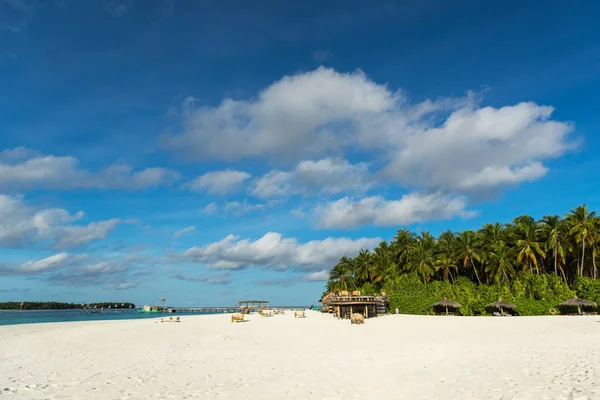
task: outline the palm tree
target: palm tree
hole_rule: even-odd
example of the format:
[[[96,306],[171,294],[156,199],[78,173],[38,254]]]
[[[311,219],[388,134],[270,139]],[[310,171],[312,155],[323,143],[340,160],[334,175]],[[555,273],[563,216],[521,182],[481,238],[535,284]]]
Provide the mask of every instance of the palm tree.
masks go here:
[[[582,248],[581,259],[579,270],[579,275],[583,275],[585,256],[585,246],[586,242],[591,244],[595,237],[595,222],[596,212],[588,212],[587,205],[583,203],[583,205],[571,210],[571,211],[567,218],[570,225],[570,229],[569,233],[575,238],[576,242],[581,243]]]
[[[435,272],[435,261],[431,249],[427,247],[427,242],[419,240],[411,253],[407,265],[407,270],[416,273],[420,276],[425,284]]]
[[[391,255],[391,250],[387,242],[383,241],[374,250],[371,266],[372,266],[371,275],[373,283],[377,283],[386,280],[392,279],[396,272],[396,265],[393,263]]]
[[[333,268],[330,273],[330,279],[335,284],[332,286],[339,290],[348,290],[350,284],[353,283],[353,265],[352,260],[345,256],[340,259],[340,261]]]
[[[558,275],[558,269],[560,269],[563,279],[567,282],[564,270],[562,266],[566,262],[565,258],[566,238],[565,225],[558,215],[552,216],[544,216],[540,222],[541,226],[541,230],[545,238],[545,251],[553,250],[552,251],[554,266],[554,273]]]
[[[536,270],[539,275],[539,269],[537,260],[537,256],[544,258],[546,255],[542,247],[541,243],[537,241],[537,228],[535,224],[531,224],[523,221],[518,223],[514,228],[513,234],[514,244],[514,248],[517,253],[517,262],[529,268],[533,272],[532,263]]]
[[[514,276],[514,255],[512,249],[503,244],[497,246],[490,252],[489,257],[490,262],[487,264],[486,271],[496,282],[501,280],[505,283],[508,282],[510,277]]]
[[[438,270],[442,271],[443,280],[448,280],[449,277],[452,283],[454,279],[452,273],[453,268],[458,274],[457,259],[455,252],[455,243],[454,245],[455,238],[454,234],[448,230],[441,234],[437,242],[436,266]]]
[[[480,229],[478,233],[481,238],[482,242],[482,248],[492,250],[494,247],[499,245],[504,242],[504,226],[497,222],[495,223],[487,223]]]
[[[392,252],[394,256],[394,260],[400,269],[402,269],[402,267],[407,261],[410,253],[414,247],[416,238],[414,233],[405,228],[398,231],[392,242],[391,246]]]
[[[481,261],[481,256],[478,247],[478,238],[475,232],[471,230],[467,230],[458,234],[455,241],[456,247],[456,255],[458,259],[462,264],[464,269],[468,268],[468,264],[470,263],[475,274],[478,283],[481,284],[477,270],[474,263],[474,260]]]
[[[421,242],[424,243],[425,246],[430,249],[434,247],[436,243],[436,238],[427,231],[423,231],[425,232],[421,232],[420,237],[417,239]]]
[[[372,270],[371,265],[371,254],[369,250],[360,250],[359,255],[355,259],[354,264],[356,268],[355,272],[355,276],[362,284],[371,280],[371,274]]]

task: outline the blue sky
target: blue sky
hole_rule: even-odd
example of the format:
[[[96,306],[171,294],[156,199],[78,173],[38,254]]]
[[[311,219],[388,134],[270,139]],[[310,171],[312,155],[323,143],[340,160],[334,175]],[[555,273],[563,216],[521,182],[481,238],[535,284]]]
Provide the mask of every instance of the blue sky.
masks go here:
[[[566,2],[511,1],[493,4],[471,1],[328,2],[135,0],[77,1],[0,0],[0,300],[125,301],[154,304],[162,295],[173,305],[228,305],[243,297],[263,297],[280,304],[315,304],[322,291],[327,270],[341,257],[391,238],[399,227],[431,231],[471,229],[489,221],[507,222],[518,214],[559,214],[583,203],[598,210],[600,194],[597,188],[600,70],[600,30],[596,20],[600,7],[590,0],[575,7]]]

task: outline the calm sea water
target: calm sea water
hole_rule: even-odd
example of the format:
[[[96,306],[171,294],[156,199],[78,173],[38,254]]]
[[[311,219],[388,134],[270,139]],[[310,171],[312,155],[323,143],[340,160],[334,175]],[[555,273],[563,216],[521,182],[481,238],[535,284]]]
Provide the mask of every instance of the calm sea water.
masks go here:
[[[78,310],[27,310],[22,312],[11,310],[0,310],[0,326],[5,325],[57,322],[85,321],[98,320],[112,320],[145,319],[182,315],[203,315],[211,313],[201,313],[203,314],[193,313],[189,314],[185,313],[180,314],[160,313],[139,313],[135,310],[122,312],[88,313]],[[279,306],[279,308],[284,308],[303,309],[307,306]]]
[[[98,320],[114,320],[137,319],[144,319],[162,317],[174,314],[152,313],[139,313],[136,311],[126,311],[122,313],[117,312],[95,313],[86,313],[79,310],[33,310],[20,312],[11,310],[0,310],[0,325],[7,325],[37,323],[59,322]]]

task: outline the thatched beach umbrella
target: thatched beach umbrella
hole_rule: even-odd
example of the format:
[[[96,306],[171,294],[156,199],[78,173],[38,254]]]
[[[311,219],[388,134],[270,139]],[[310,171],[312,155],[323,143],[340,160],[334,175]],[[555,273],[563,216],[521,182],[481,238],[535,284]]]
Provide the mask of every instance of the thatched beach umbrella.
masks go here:
[[[432,305],[435,307],[445,308],[446,315],[448,315],[448,310],[449,308],[454,309],[458,309],[462,306],[459,303],[451,301],[446,298],[443,300],[439,301]]]
[[[499,310],[500,310],[501,314],[504,314],[504,309],[511,309],[515,310],[516,306],[517,305],[499,300],[497,301],[486,305],[486,307],[495,308]]]
[[[578,298],[573,298],[562,303],[558,306],[577,307],[579,315],[580,313],[581,315],[581,307],[596,307],[598,303],[591,301],[587,300]]]

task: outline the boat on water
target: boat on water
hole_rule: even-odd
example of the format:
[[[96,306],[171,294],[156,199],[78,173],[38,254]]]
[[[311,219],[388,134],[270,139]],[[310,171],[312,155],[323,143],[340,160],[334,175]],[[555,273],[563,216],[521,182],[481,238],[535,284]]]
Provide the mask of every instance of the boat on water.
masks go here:
[[[164,312],[164,308],[161,306],[156,306],[144,305],[143,308],[140,308],[136,311],[139,313],[155,313]]]

